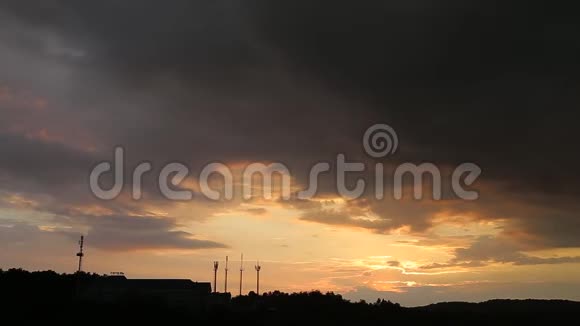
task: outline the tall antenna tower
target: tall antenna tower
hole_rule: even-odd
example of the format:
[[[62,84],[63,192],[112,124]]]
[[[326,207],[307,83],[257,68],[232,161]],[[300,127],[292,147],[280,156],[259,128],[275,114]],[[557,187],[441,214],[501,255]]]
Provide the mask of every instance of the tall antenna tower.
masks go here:
[[[260,293],[259,289],[260,275],[261,265],[260,267],[259,260],[255,266],[255,269],[257,273],[257,290],[256,292],[258,296]]]
[[[214,267],[214,283],[213,292],[216,293],[217,291],[217,273],[219,265],[219,263],[218,261],[214,261],[213,265]]]
[[[240,297],[242,294],[243,275],[243,270],[244,272],[243,265],[243,252],[241,255],[240,276],[239,293]]]
[[[80,273],[82,270],[82,260],[84,256],[83,250],[84,248],[84,237],[82,234],[79,243],[79,251],[76,255],[78,258],[79,256],[78,265],[78,272]]]
[[[225,278],[224,293],[227,293],[227,289],[228,275],[228,256],[226,256],[225,265]]]

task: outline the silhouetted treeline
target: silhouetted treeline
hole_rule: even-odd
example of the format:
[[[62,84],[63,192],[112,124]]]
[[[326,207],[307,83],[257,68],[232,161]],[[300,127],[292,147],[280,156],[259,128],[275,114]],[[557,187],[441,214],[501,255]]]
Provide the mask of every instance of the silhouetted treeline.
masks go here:
[[[5,295],[9,293],[11,301],[20,300],[24,300],[24,302],[29,303],[37,301],[46,303],[46,300],[55,300],[63,302],[70,302],[75,298],[78,281],[88,282],[103,277],[97,274],[80,273],[78,274],[59,274],[53,271],[41,271],[31,272],[20,269],[11,269],[6,271],[0,270],[0,287],[3,299],[6,299]]]
[[[202,310],[171,306],[159,301],[133,297],[117,302],[99,302],[85,298],[81,294],[83,290],[106,277],[95,274],[59,274],[51,271],[39,272],[30,272],[19,269],[0,271],[0,308],[3,320],[59,322],[63,323],[85,321],[89,323],[150,322],[184,322],[198,325],[230,323],[260,325],[387,325],[396,323],[438,325],[492,325],[503,324],[510,325],[528,323],[533,324],[555,322],[575,321],[580,310],[580,303],[562,300],[494,300],[481,303],[442,303],[416,308],[406,308],[386,300],[378,300],[374,302],[350,302],[338,294],[314,291],[288,294],[277,291],[263,294],[259,296],[252,292],[248,296],[235,297],[230,301],[212,300],[212,296],[208,296],[206,305]]]

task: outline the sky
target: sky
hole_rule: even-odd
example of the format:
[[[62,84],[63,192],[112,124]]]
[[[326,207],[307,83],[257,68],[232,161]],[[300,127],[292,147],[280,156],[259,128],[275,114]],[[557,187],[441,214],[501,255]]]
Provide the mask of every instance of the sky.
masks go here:
[[[580,217],[577,137],[580,41],[577,11],[552,2],[480,1],[369,1],[364,5],[343,1],[286,2],[258,1],[213,1],[205,3],[186,1],[45,1],[33,4],[9,0],[0,3],[0,268],[20,267],[32,270],[76,271],[79,236],[86,235],[84,270],[99,273],[122,272],[133,278],[188,278],[199,281],[213,280],[213,261],[220,261],[218,290],[223,291],[224,256],[229,256],[229,289],[238,289],[240,256],[244,252],[244,293],[255,289],[255,263],[261,261],[261,290],[304,291],[315,290],[339,292],[351,300],[385,298],[411,307],[442,301],[480,301],[493,298],[558,298],[580,300]],[[283,199],[275,178],[271,200],[257,195],[264,187],[256,186],[253,198],[207,199],[198,185],[203,167],[212,162],[224,163],[233,173],[237,191],[245,185],[241,173],[248,164],[281,162],[288,168],[292,186],[292,198]],[[481,175],[468,188],[478,192],[477,200],[463,200],[445,188],[440,201],[430,196],[413,200],[411,179],[404,179],[405,197],[394,200],[392,171],[407,161],[414,164],[431,163],[440,168],[444,184],[458,165],[469,161],[481,168]],[[139,164],[150,161],[153,170],[143,176],[141,200],[131,198],[132,178],[126,177],[121,194],[113,200],[98,199],[90,190],[89,175],[98,162],[113,161],[116,146],[124,148],[126,176]],[[347,182],[352,188],[358,177],[373,185],[375,163],[385,165],[384,198],[378,200],[370,186],[357,198],[343,197],[336,189],[337,154],[367,166],[364,172],[350,172]],[[397,131],[398,148],[391,156],[375,158],[365,153],[363,134],[374,124],[387,124]],[[193,192],[192,200],[168,200],[159,188],[158,176],[165,165],[176,161],[190,168],[187,178],[171,188]],[[320,178],[316,195],[304,200],[294,195],[308,186],[310,167],[319,162],[328,162],[332,170]],[[209,184],[223,193],[223,183],[214,178]],[[112,183],[110,174],[103,177],[103,188]]]

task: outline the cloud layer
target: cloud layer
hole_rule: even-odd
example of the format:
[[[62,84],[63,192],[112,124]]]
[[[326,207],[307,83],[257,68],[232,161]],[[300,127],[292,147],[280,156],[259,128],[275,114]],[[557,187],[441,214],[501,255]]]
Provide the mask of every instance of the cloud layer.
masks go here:
[[[467,244],[452,249],[453,259],[424,266],[424,270],[506,263],[529,265],[579,262],[577,256],[535,257],[529,251],[580,247],[579,188],[577,138],[579,65],[578,20],[573,11],[556,4],[518,6],[513,3],[438,1],[373,2],[359,7],[343,1],[308,3],[255,1],[239,4],[217,0],[205,5],[182,0],[166,4],[142,0],[137,11],[131,3],[47,0],[41,6],[29,7],[18,1],[4,1],[0,8],[0,140],[0,202],[3,208],[15,208],[53,215],[53,224],[87,230],[95,247],[108,250],[201,249],[226,247],[221,241],[201,240],[180,228],[185,221],[210,219],[216,214],[238,209],[239,202],[211,204],[196,196],[194,213],[160,196],[154,175],[169,161],[186,162],[192,169],[192,182],[205,163],[218,161],[233,165],[251,161],[280,161],[290,167],[296,185],[306,185],[309,168],[318,161],[332,161],[338,152],[368,163],[378,162],[364,155],[360,140],[367,127],[384,121],[396,129],[402,142],[396,155],[389,157],[387,164],[432,162],[446,170],[463,162],[476,162],[483,170],[481,181],[475,185],[482,199],[468,203],[447,196],[442,202],[375,200],[370,193],[357,200],[338,201],[332,172],[321,179],[319,195],[315,200],[274,203],[295,210],[298,221],[361,229],[386,235],[404,232],[431,244],[457,241],[437,234],[437,227],[460,215],[467,221],[497,223],[497,233],[465,236]],[[90,194],[87,183],[89,171],[100,161],[111,160],[116,144],[126,148],[128,168],[149,160],[155,171],[144,178],[145,201],[132,203],[127,194],[115,202],[100,202]],[[243,212],[258,217],[267,216],[265,208],[251,208]],[[372,181],[369,171],[360,175]]]

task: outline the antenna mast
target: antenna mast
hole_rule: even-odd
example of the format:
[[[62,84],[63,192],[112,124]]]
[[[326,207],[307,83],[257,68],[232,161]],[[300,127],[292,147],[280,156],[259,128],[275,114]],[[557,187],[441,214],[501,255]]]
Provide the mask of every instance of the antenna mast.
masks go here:
[[[241,255],[240,276],[240,278],[239,293],[240,297],[242,295],[242,291],[243,277],[243,270],[244,272],[243,265],[243,252]]]
[[[224,293],[227,293],[227,289],[228,275],[228,256],[226,256],[225,265],[225,278]]]
[[[79,243],[79,251],[76,255],[78,258],[79,256],[78,265],[78,271],[76,272],[80,273],[82,270],[82,260],[84,256],[83,250],[84,246],[84,237],[82,234]]]
[[[255,269],[257,273],[257,290],[256,292],[259,297],[260,292],[259,291],[260,273],[261,267],[258,260],[256,266],[255,264]]]
[[[213,265],[214,267],[214,285],[213,292],[216,293],[217,291],[217,273],[219,265],[219,263],[218,261],[214,261]]]

